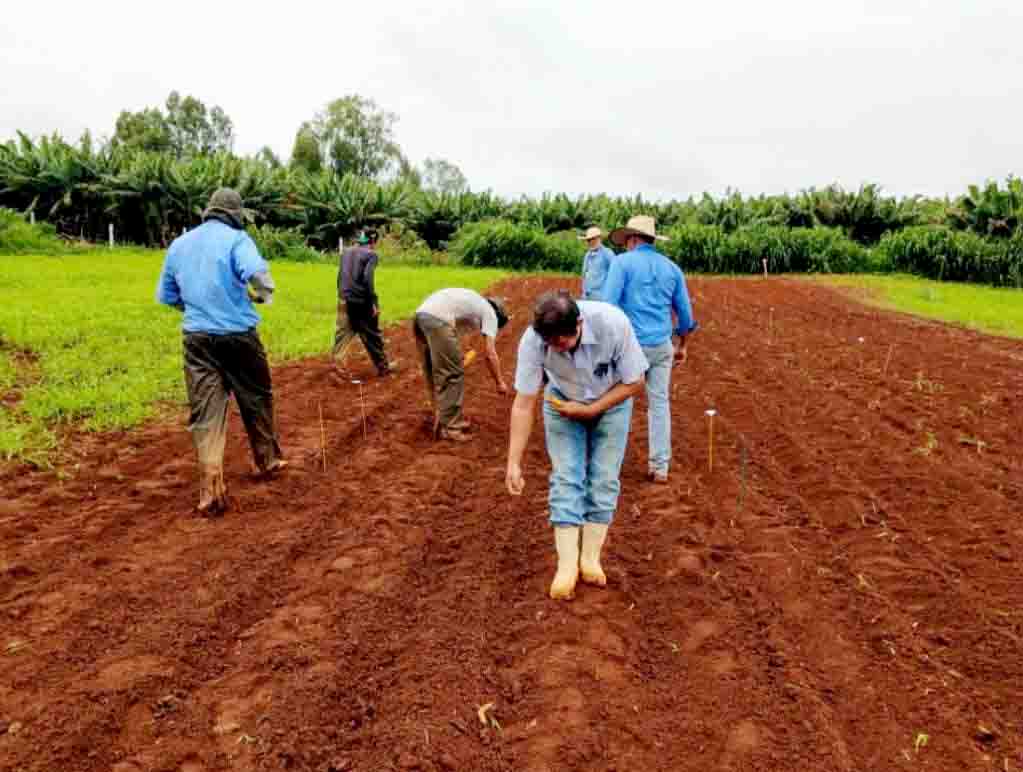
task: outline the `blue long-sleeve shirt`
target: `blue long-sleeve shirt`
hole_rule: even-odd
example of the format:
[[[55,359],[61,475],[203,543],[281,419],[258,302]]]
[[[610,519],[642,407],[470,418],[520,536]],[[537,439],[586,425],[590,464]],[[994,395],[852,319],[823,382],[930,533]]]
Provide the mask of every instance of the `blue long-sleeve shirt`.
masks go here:
[[[602,244],[595,249],[589,250],[584,257],[583,270],[583,299],[590,300],[603,300],[602,291],[609,267],[614,257],[614,253]]]
[[[157,302],[184,309],[183,332],[203,332],[211,334],[227,334],[247,331],[261,321],[248,295],[247,284],[255,274],[267,272],[269,268],[250,236],[243,231],[211,219],[173,241],[168,250],[157,286],[156,296]]]
[[[643,347],[657,346],[669,340],[673,332],[678,335],[686,335],[696,328],[684,275],[676,264],[656,251],[652,245],[643,244],[634,250],[617,256],[612,262],[603,289],[604,300],[620,307],[630,319],[640,343]],[[677,318],[677,326],[672,327],[672,310]]]

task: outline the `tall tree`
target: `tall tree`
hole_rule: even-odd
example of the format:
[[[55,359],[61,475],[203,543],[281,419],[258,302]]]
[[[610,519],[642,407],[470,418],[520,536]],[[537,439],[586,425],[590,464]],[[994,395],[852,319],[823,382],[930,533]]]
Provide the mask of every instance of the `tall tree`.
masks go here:
[[[402,154],[398,159],[396,164],[395,175],[396,180],[416,188],[423,188],[423,180],[421,172]]]
[[[264,145],[256,154],[253,158],[263,163],[273,170],[281,167],[282,163],[279,158],[268,145]]]
[[[312,173],[319,172],[323,167],[323,157],[317,137],[310,123],[305,121],[296,134],[289,163],[291,169],[303,169]]]
[[[356,95],[350,95],[330,102],[313,120],[311,126],[319,143],[323,158],[340,174],[350,173],[369,178],[377,178],[391,166],[400,164],[401,151],[393,136],[393,127],[397,120],[397,116],[380,108],[373,100]]]
[[[461,193],[468,189],[467,179],[457,165],[442,159],[428,159],[424,160],[422,177],[424,189],[436,191],[442,193]]]
[[[170,152],[172,148],[172,140],[169,126],[165,117],[159,108],[147,108],[138,112],[122,111],[116,121],[114,137],[112,139],[112,144],[133,149],[157,152]]]
[[[166,113],[174,150],[179,157],[210,154],[223,151],[229,152],[233,146],[233,122],[219,106],[214,106],[210,111],[201,100],[191,96],[181,97],[177,91],[172,91],[166,102]]]
[[[190,96],[183,97],[176,91],[172,91],[165,103],[166,113],[158,108],[146,108],[138,112],[122,111],[117,120],[113,143],[132,148],[172,154],[178,158],[210,154],[233,149],[233,122],[218,105],[209,110],[198,98]]]

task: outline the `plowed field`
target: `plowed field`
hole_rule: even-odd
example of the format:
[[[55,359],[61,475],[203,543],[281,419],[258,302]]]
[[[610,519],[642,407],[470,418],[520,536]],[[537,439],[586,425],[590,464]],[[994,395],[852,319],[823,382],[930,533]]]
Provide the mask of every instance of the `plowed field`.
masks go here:
[[[1023,770],[1023,412],[1023,344],[869,309],[827,288],[795,281],[694,280],[689,283],[702,327],[673,383],[675,461],[669,486],[646,483],[646,410],[639,399],[623,476],[623,493],[604,557],[608,588],[581,587],[574,602],[556,604],[544,596],[556,559],[545,515],[547,459],[537,430],[527,455],[527,492],[516,500],[503,492],[509,398],[496,394],[480,356],[469,368],[466,409],[476,436],[466,445],[433,444],[408,325],[389,330],[389,346],[405,365],[399,375],[380,381],[363,359],[365,428],[356,384],[335,381],[325,358],[285,365],[274,372],[282,445],[294,466],[276,481],[255,480],[238,418],[233,414],[226,475],[234,509],[214,521],[194,515],[196,470],[184,420],[115,436],[77,438],[64,475],[8,467],[0,481],[0,770],[316,770],[629,771],[666,770]],[[505,285],[516,315],[498,343],[508,378],[532,298],[558,281],[530,278]],[[714,468],[709,470],[709,408],[714,408]]]

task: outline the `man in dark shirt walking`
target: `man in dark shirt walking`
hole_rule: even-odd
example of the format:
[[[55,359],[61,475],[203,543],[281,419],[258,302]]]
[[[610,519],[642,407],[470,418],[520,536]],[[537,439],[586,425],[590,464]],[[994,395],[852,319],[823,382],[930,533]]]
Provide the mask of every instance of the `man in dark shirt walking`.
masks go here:
[[[358,244],[345,250],[341,257],[338,276],[338,300],[336,330],[332,355],[336,367],[343,372],[345,360],[356,335],[361,339],[380,376],[390,375],[393,363],[387,360],[384,350],[384,342],[379,325],[379,301],[375,290],[374,275],[379,258],[374,250],[376,235],[371,232],[359,237]]]

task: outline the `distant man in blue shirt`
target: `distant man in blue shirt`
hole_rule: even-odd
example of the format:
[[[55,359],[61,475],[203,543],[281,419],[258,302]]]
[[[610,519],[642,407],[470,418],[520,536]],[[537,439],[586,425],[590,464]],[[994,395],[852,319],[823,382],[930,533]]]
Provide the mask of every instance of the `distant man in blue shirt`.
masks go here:
[[[629,434],[633,396],[642,390],[647,363],[628,319],[620,310],[600,301],[574,301],[567,292],[549,292],[538,298],[531,327],[526,330],[519,343],[515,384],[517,393],[512,410],[506,485],[510,494],[520,496],[523,490],[522,459],[534,421],[535,407],[547,375],[543,409],[546,443],[552,467],[549,494],[550,521],[554,528],[558,565],[549,593],[552,599],[572,599],[578,579],[603,587],[607,581],[600,563],[600,553],[616,509],[620,488],[619,478]]]
[[[630,218],[626,227],[614,230],[609,236],[613,244],[625,247],[628,251],[617,256],[611,265],[603,290],[605,300],[621,308],[630,319],[650,366],[646,380],[649,443],[648,478],[657,483],[667,483],[671,456],[670,382],[673,362],[685,362],[687,336],[696,329],[684,275],[677,265],[654,249],[654,242],[667,239],[656,234],[656,225],[653,217],[640,215]],[[672,344],[672,334],[680,338],[677,348]],[[672,323],[673,313],[677,323]]]
[[[603,231],[599,228],[594,226],[587,229],[584,235],[578,238],[587,242],[588,250],[583,261],[583,290],[582,297],[586,300],[603,300],[602,291],[609,267],[614,256],[613,252],[602,244]]]
[[[285,467],[275,429],[271,376],[266,354],[255,328],[260,319],[251,303],[271,303],[274,286],[267,264],[242,226],[242,199],[236,191],[224,187],[214,193],[203,215],[203,224],[173,241],[168,250],[156,291],[157,301],[183,311],[184,374],[190,407],[189,427],[200,465],[200,491],[198,511],[212,515],[222,513],[228,505],[223,466],[229,397],[234,393],[259,471],[268,475]]]

